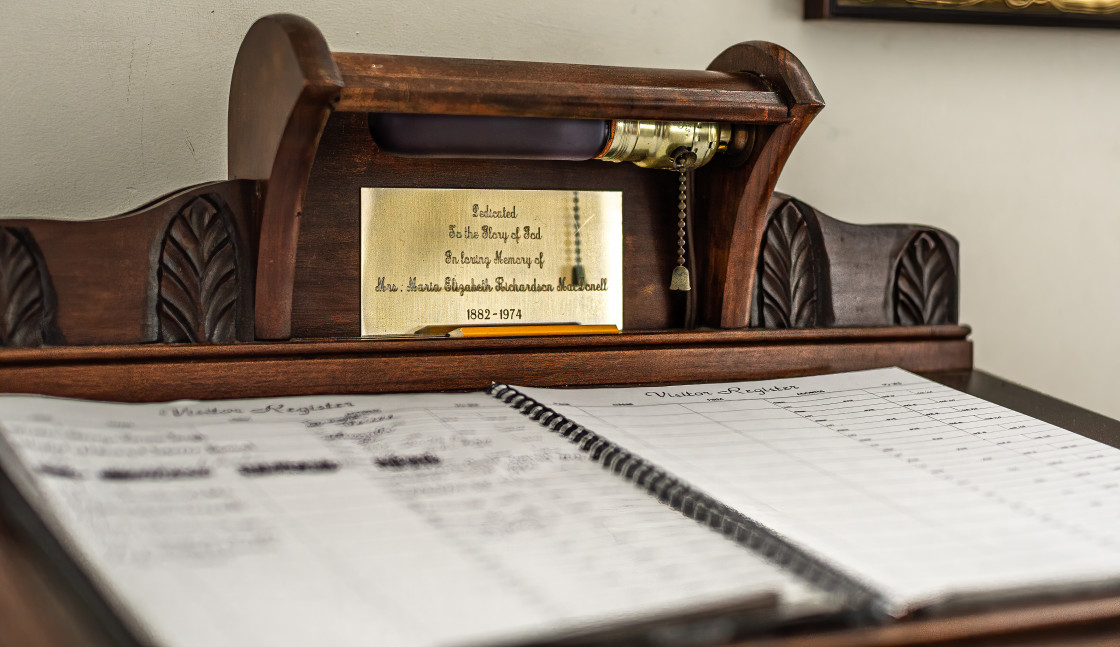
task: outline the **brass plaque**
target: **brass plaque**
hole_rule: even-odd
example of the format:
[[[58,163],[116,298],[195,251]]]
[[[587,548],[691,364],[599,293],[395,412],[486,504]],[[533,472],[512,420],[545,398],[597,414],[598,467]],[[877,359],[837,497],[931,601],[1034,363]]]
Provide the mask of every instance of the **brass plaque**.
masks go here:
[[[599,191],[363,188],[361,196],[361,335],[409,334],[427,326],[553,323],[612,324],[622,328],[622,192]]]

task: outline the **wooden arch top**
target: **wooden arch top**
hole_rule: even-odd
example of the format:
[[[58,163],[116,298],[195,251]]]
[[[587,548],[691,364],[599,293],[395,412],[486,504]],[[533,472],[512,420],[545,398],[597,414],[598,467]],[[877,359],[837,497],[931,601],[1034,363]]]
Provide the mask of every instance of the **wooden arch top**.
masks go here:
[[[713,260],[701,270],[706,290],[705,322],[720,327],[746,326],[757,243],[749,233],[758,230],[776,178],[798,135],[823,104],[809,76],[789,52],[771,43],[751,42],[730,47],[716,58],[709,70],[691,71],[331,52],[318,29],[304,18],[284,14],[264,17],[249,30],[238,55],[231,85],[228,134],[230,177],[265,180],[255,298],[256,338],[286,339],[292,336],[292,306],[303,201],[314,160],[343,154],[336,150],[320,150],[320,138],[332,113],[394,112],[576,118],[622,118],[717,121],[759,127],[755,155],[721,171],[710,172],[728,191],[718,204],[702,205],[713,219],[712,239],[701,243]]]

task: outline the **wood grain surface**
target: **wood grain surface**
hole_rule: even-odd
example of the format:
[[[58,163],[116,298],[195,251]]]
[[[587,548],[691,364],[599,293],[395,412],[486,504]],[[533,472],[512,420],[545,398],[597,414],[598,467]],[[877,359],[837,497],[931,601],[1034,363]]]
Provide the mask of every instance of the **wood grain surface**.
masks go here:
[[[264,181],[265,191],[259,214],[259,240],[255,289],[256,339],[287,339],[290,335],[290,317],[295,254],[300,227],[300,216],[307,180],[322,130],[341,89],[342,80],[320,31],[306,19],[286,13],[259,19],[246,35],[236,59],[231,83],[228,120],[228,177]]]
[[[351,53],[333,53],[345,85],[337,109],[348,112],[390,112],[580,118],[600,118],[778,123],[788,121],[787,107],[781,96],[765,81],[752,74],[753,69],[707,71],[631,68],[535,62],[439,58]]]
[[[220,345],[190,344],[107,347],[63,347],[37,350],[11,349],[0,352],[0,392],[27,393],[126,401],[159,401],[183,398],[206,399],[333,393],[361,393],[482,389],[497,381],[539,386],[602,385],[757,379],[898,365],[916,371],[968,370],[972,365],[972,346],[962,326],[849,329],[705,331],[667,331],[603,336],[470,339],[362,339]]]
[[[298,247],[292,308],[292,336],[301,338],[351,336],[360,335],[360,192],[362,187],[401,187],[596,190],[623,192],[623,311],[625,329],[650,330],[678,328],[684,325],[684,295],[668,291],[668,279],[675,261],[677,182],[675,173],[596,161],[583,162],[495,160],[458,160],[399,157],[379,152],[369,135],[365,115],[336,112],[328,123],[320,146],[321,154],[312,170],[302,216],[303,226]]]
[[[653,70],[580,65],[333,53],[313,26],[288,16],[262,18],[247,36],[236,63],[230,108],[230,177],[269,178],[263,207],[256,293],[256,338],[323,337],[358,334],[360,188],[403,187],[615,190],[624,192],[625,327],[644,331],[693,325],[689,304],[694,302],[712,327],[736,328],[748,324],[758,242],[766,206],[782,166],[804,128],[823,103],[803,66],[787,51],[771,43],[749,42],[728,49],[705,71]],[[567,162],[411,159],[381,153],[369,134],[365,117],[370,111],[408,113],[614,119],[623,118],[717,121],[756,132],[753,145],[697,171],[697,236],[690,246],[702,279],[691,296],[671,296],[665,284],[674,259],[675,185],[673,174],[593,161]],[[261,114],[262,125],[253,124],[253,114]]]
[[[756,127],[755,144],[741,156],[718,158],[696,174],[700,195],[699,212],[704,215],[695,221],[699,252],[697,260],[703,297],[699,304],[701,322],[712,327],[732,328],[749,325],[762,237],[767,222],[766,209],[785,163],[804,130],[825,104],[806,70],[794,55],[778,45],[760,41],[752,41],[730,47],[713,60],[708,69],[727,72],[750,70],[765,79],[788,105],[788,120],[777,125]]]
[[[166,277],[166,253],[206,256],[197,245],[202,242],[187,235],[176,241],[173,224],[181,220],[200,217],[219,224],[228,245],[214,248],[224,258],[224,270],[234,269],[235,279],[224,282],[225,292],[209,292],[201,287],[202,276],[195,273],[192,288],[188,275],[191,261],[181,256],[182,289],[198,295],[194,305],[204,310],[212,306],[211,299],[233,298],[239,306],[227,312],[222,334],[194,341],[244,341],[253,339],[253,278],[257,234],[256,223],[258,183],[246,180],[204,183],[172,193],[126,214],[99,220],[4,220],[5,227],[22,231],[37,249],[57,303],[52,306],[57,336],[48,335],[46,343],[75,345],[152,343],[166,338],[161,332],[161,283]]]

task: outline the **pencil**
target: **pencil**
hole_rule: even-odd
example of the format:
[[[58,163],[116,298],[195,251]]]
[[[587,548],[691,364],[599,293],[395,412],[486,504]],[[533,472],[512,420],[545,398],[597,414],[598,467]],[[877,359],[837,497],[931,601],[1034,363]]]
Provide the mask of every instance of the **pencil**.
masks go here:
[[[448,333],[449,337],[473,338],[478,337],[527,336],[606,334],[619,334],[619,328],[614,325],[550,325],[484,326],[469,326],[457,328]]]

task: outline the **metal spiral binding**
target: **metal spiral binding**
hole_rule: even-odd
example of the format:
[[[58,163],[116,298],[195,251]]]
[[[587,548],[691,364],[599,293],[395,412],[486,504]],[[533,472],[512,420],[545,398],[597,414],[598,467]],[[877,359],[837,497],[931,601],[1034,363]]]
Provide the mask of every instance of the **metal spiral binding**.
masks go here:
[[[884,599],[869,585],[843,574],[821,559],[790,544],[771,530],[723,504],[583,426],[505,384],[493,383],[486,392],[575,444],[603,467],[625,478],[655,496],[661,502],[750,549],[824,590],[842,595],[851,609],[869,611],[876,616],[886,605]]]

